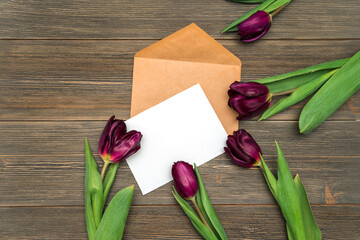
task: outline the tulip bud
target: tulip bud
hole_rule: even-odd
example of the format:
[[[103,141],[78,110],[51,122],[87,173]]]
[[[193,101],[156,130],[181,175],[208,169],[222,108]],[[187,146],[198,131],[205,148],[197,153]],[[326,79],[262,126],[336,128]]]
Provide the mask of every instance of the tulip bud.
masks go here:
[[[112,116],[108,121],[104,129],[100,139],[98,148],[100,157],[106,162],[117,163],[124,160],[133,154],[140,149],[140,142],[143,135],[139,132],[135,131],[131,131],[126,134],[126,126],[124,121],[115,119],[115,116]]]
[[[228,91],[229,99],[228,105],[232,108],[239,113],[238,120],[249,118],[257,115],[263,111],[268,108],[271,102],[271,94],[269,90],[266,86],[259,83],[253,82],[236,82],[236,81],[230,85],[230,90]]]
[[[249,18],[242,22],[238,25],[238,33],[241,37],[241,41],[246,42],[252,42],[257,40],[267,33],[271,27],[272,19],[271,15],[264,11],[260,10],[251,15]]]
[[[261,162],[260,155],[262,153],[259,146],[252,137],[252,136],[243,129],[240,129],[232,134],[234,135],[229,135],[227,141],[226,140],[227,147],[224,147],[224,149],[229,158],[236,164],[242,167],[246,168],[250,168],[254,166],[258,166]]]
[[[174,163],[172,167],[172,174],[174,181],[174,185],[177,191],[182,197],[186,199],[190,199],[197,195],[198,187],[198,180],[195,172],[192,165],[191,165],[186,162],[182,161],[177,161],[179,162]]]

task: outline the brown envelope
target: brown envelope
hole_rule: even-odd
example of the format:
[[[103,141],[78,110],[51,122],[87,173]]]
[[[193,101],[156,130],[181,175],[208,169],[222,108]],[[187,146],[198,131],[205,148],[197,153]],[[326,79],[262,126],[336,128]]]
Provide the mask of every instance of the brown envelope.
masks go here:
[[[228,98],[227,92],[231,83],[235,81],[240,81],[241,71],[241,61],[196,25],[191,23],[190,25],[138,52],[134,58],[134,65],[131,108],[131,117],[200,82],[200,84],[220,120],[228,134],[238,129],[237,113],[227,106]]]

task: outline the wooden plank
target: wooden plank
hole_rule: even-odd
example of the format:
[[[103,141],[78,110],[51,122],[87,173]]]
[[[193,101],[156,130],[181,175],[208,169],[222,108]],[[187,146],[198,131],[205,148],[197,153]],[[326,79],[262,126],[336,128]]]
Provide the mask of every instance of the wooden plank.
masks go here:
[[[33,208],[25,207],[23,208],[13,207],[11,208],[0,208],[0,222],[1,220],[0,231],[3,239],[87,239],[86,230],[84,220],[84,211],[82,207],[63,207]],[[163,207],[155,206],[150,207],[132,206],[128,219],[123,239],[202,239],[193,228],[185,215],[182,211],[179,206],[167,206]],[[214,206],[226,231],[229,239],[265,239],[269,240],[286,239],[285,224],[282,218],[280,210],[275,206],[238,206]],[[349,239],[357,239],[360,234],[359,226],[360,222],[360,206],[313,206],[314,215],[321,230],[324,239],[341,239],[345,240]]]
[[[102,120],[115,113],[121,118],[128,119],[130,112],[131,86],[133,57],[136,52],[155,42],[151,41],[36,41],[5,41],[0,41],[0,79],[1,87],[0,96],[1,120],[15,120],[19,119],[36,120]],[[243,63],[242,79],[245,81],[279,74],[320,63],[350,56],[358,50],[360,40],[353,40],[349,41],[292,41],[290,46],[288,41],[261,41],[244,47],[237,41],[219,41],[229,50],[242,59]],[[360,120],[360,94],[358,93],[332,116],[329,120]],[[270,120],[297,120],[305,101],[271,118]]]
[[[359,156],[359,149],[357,144],[359,139],[360,122],[341,122],[333,121],[325,123],[308,135],[299,135],[297,128],[297,122],[279,121],[266,121],[262,122],[252,121],[243,121],[239,126],[250,132],[254,137],[262,148],[264,153],[268,155],[276,155],[274,140],[277,140],[287,155],[315,156]],[[1,155],[41,155],[46,156],[64,154],[84,154],[84,137],[88,137],[90,143],[95,152],[97,146],[98,140],[107,121],[93,121],[89,122],[85,121],[49,122],[29,122],[18,121],[14,122],[2,121],[0,124],[0,151]]]
[[[49,156],[0,156],[0,167],[1,171],[0,180],[0,206],[38,206],[83,205],[84,171],[84,155],[70,155],[54,156]],[[292,156],[288,149],[284,148],[290,168],[293,174],[299,173],[308,193],[311,204],[355,204],[360,202],[360,186],[354,183],[360,182],[360,175],[354,169],[360,168],[360,157],[320,157]],[[207,190],[214,204],[276,204],[266,185],[259,169],[243,169],[235,165],[224,154],[200,167],[200,171],[205,182]],[[166,204],[175,204],[172,194],[172,182],[143,197],[131,172],[126,163],[122,163],[120,167],[109,197],[110,200],[120,189],[135,183],[135,191],[134,204],[139,205]],[[264,155],[272,171],[276,174],[276,156]],[[98,156],[95,156],[101,168],[102,164]]]
[[[201,1],[184,0],[180,2],[176,1],[148,0],[139,2],[128,0],[119,1],[115,0],[104,1],[98,0],[91,1],[77,0],[53,1],[47,0],[45,1],[0,1],[0,38],[70,38],[145,39],[158,39],[168,35],[192,22],[196,23],[210,34],[217,38],[238,39],[237,34],[221,34],[222,29],[239,17],[254,7],[254,5],[249,5],[226,2],[225,0]],[[337,1],[333,0],[320,0],[316,1],[304,0],[302,1],[294,1],[280,14],[275,17],[271,30],[264,38],[269,39],[328,39],[360,38],[360,25],[355,23],[360,22],[358,0]]]

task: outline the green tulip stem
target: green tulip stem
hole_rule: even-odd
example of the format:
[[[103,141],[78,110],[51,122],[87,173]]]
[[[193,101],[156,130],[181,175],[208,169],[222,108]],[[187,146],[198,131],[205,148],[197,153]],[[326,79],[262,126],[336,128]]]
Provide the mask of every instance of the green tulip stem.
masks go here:
[[[104,179],[107,168],[110,163],[110,161],[104,161],[104,165],[101,172],[101,176],[102,182]]]
[[[272,17],[273,17],[277,14],[288,5],[286,4],[283,5],[274,11],[270,14],[271,16]]]
[[[274,93],[272,93],[272,96],[276,96],[285,95],[289,94],[295,91],[297,89],[295,88],[293,89],[292,89],[280,92]]]
[[[213,232],[206,220],[203,215],[199,207],[198,206],[197,201],[196,203],[195,197],[194,197],[190,198],[190,199],[195,207],[195,208],[201,219],[204,224],[204,226],[205,224],[208,229],[209,227],[209,229],[213,234]]]

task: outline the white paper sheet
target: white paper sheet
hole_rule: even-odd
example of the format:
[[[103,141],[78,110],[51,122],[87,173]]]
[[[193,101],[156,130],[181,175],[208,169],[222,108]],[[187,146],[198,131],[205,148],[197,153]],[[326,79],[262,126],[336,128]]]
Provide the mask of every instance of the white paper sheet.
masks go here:
[[[193,164],[194,162],[199,166],[204,163],[223,153],[223,149],[227,136],[226,132],[209,102],[199,84],[190,88],[143,112],[126,121],[127,129],[140,131],[143,135],[141,144],[141,148],[138,152],[127,159],[128,164],[138,184],[143,195],[144,195],[169,182],[172,180],[171,171],[172,164],[177,161],[182,160]]]

